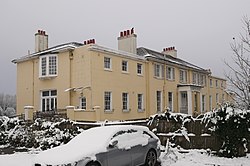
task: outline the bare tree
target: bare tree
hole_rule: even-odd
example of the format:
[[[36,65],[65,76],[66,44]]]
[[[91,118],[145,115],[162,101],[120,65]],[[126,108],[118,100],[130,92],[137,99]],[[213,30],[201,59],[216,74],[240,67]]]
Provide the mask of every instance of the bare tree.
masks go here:
[[[2,93],[0,93],[0,116],[4,115],[5,116],[10,116],[8,117],[15,115],[16,103],[16,97],[15,95],[11,95]]]
[[[243,26],[243,33],[241,33],[238,40],[237,41],[234,37],[234,42],[230,44],[231,48],[233,52],[233,56],[232,57],[233,63],[231,64],[225,61],[225,63],[229,69],[228,73],[225,74],[226,77],[228,81],[229,85],[228,87],[230,92],[234,93],[236,103],[242,108],[246,109],[250,109],[250,63],[249,59],[250,55],[250,19],[246,16],[242,18]]]

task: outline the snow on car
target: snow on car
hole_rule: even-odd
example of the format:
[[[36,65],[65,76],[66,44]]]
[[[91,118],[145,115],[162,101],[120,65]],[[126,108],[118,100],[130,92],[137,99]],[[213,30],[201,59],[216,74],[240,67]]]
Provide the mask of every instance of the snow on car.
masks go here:
[[[160,155],[160,142],[157,136],[148,129],[147,127],[131,125],[117,125],[113,126],[104,126],[92,128],[84,131],[80,134],[74,138],[68,143],[64,145],[47,150],[42,152],[35,157],[33,163],[34,166],[58,166],[62,165],[73,166],[121,166],[129,165],[134,166],[145,164],[151,166],[155,165]]]

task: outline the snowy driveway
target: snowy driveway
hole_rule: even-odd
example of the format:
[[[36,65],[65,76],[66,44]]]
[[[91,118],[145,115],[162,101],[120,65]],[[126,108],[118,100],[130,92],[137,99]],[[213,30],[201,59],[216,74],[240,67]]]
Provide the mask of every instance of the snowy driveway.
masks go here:
[[[201,153],[197,150],[192,150],[188,153],[185,153],[181,154],[174,150],[173,150],[169,152],[167,156],[164,156],[164,154],[160,157],[162,161],[162,166],[184,166],[182,165],[189,166],[212,166],[214,165],[219,166],[217,165],[224,166],[249,166],[250,160],[250,155],[249,153],[247,157],[228,159],[229,158],[220,158],[213,156],[208,156],[207,154]],[[34,158],[35,154],[25,153],[15,153],[17,154],[7,155],[0,155],[0,165],[3,166],[32,166],[32,159]]]

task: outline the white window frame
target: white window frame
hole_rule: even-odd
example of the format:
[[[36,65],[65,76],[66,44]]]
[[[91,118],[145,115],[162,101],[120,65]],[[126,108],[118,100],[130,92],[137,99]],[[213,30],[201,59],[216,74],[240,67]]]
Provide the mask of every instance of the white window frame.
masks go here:
[[[104,69],[107,70],[112,70],[112,59],[109,57],[104,57],[104,62],[103,60],[104,64]]]
[[[202,101],[201,106],[201,112],[204,113],[205,112],[206,104],[206,96],[204,95],[202,95],[202,98],[201,103]]]
[[[162,91],[156,91],[156,108],[157,112],[162,112]]]
[[[83,97],[80,97],[80,109],[86,110],[87,106],[87,100],[85,96],[81,96]]]
[[[210,87],[213,87],[213,79],[210,79],[209,82]]]
[[[143,101],[144,101],[143,98],[143,94],[137,94],[137,108],[138,112],[142,112],[144,110],[143,105],[144,104]]]
[[[198,81],[198,77],[199,77],[198,73],[194,72],[192,74],[193,81],[192,79],[193,83],[193,84],[197,85],[199,82]]]
[[[122,60],[122,65],[121,63],[122,67],[122,72],[126,72],[127,74],[128,70],[128,61],[124,60]]]
[[[169,80],[175,80],[175,68],[173,67],[167,67],[166,70],[166,78]]]
[[[56,111],[57,107],[57,90],[42,90],[41,93],[41,101],[40,99],[41,103],[40,110],[43,112],[52,111]],[[46,93],[47,91],[48,95],[43,95],[43,93]],[[56,95],[53,95],[52,92],[56,92]],[[44,103],[44,107],[43,109],[43,105]],[[53,102],[53,106],[52,104]]]
[[[137,74],[139,75],[143,75],[143,65],[141,63],[137,63]],[[140,66],[140,67],[139,68],[139,66]]]
[[[168,92],[168,106],[171,112],[173,111],[173,92]],[[171,97],[171,102],[170,100]]]
[[[209,111],[212,111],[212,103],[213,105],[212,100],[212,96],[210,94],[209,99]]]
[[[122,111],[124,112],[128,112],[129,110],[129,94],[125,92],[123,93],[122,94]]]
[[[202,75],[201,73],[200,78],[201,76],[200,81],[200,85],[206,86],[206,77],[203,73]]]
[[[216,93],[216,102],[218,105],[219,101],[219,95],[220,94]]]
[[[104,94],[104,111],[107,112],[111,112],[112,110],[112,92],[108,91],[105,91]]]
[[[157,78],[163,78],[164,73],[163,69],[164,71],[163,66],[163,65],[157,63],[155,64],[154,65],[154,76]]]
[[[39,77],[41,78],[52,77],[56,77],[58,74],[58,56],[54,54],[50,54],[48,55],[40,56],[39,61]],[[51,64],[51,58],[55,58],[55,63]],[[50,72],[55,71],[52,73]],[[43,63],[44,61],[45,63],[45,64]]]
[[[180,75],[179,73],[180,77],[180,83],[187,83],[187,71],[182,69],[180,69]]]

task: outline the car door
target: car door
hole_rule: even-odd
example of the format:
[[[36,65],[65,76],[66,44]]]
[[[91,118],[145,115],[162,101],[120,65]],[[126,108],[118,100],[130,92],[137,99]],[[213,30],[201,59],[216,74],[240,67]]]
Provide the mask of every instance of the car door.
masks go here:
[[[116,141],[118,142],[114,145],[110,145],[108,148],[107,157],[107,162],[108,166],[131,166],[131,148],[128,146],[123,147],[122,145],[126,145],[126,140],[128,135],[124,132],[125,133],[118,134],[117,133],[111,141],[111,144]],[[116,138],[119,137],[118,139]]]

